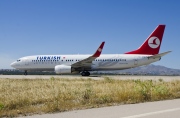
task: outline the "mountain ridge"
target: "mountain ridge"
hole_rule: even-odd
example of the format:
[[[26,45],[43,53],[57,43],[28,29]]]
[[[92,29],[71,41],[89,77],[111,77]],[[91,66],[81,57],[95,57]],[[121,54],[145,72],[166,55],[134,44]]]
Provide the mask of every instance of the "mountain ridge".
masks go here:
[[[147,65],[134,68],[123,70],[121,70],[117,73],[120,74],[136,74],[151,75],[180,75],[180,69],[174,69],[159,65],[149,64],[151,65]]]

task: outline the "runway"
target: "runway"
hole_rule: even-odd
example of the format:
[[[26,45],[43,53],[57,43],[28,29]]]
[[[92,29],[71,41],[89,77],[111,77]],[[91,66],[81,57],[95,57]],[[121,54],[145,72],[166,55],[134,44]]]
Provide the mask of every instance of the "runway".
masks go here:
[[[125,80],[129,79],[132,80],[140,79],[141,80],[157,80],[157,82],[160,78],[161,79],[165,81],[180,80],[180,76],[141,76],[125,75],[93,75],[89,76],[73,75],[26,75],[28,76],[22,75],[0,75],[0,78],[16,79],[50,79],[51,77],[58,78],[74,79],[89,79],[89,78],[97,80],[104,79],[106,77],[108,77],[112,79]]]
[[[20,118],[53,118],[51,117],[56,118],[178,118],[180,115],[180,99],[174,99],[176,100],[171,100],[152,102],[142,103],[136,104],[132,104],[116,106],[100,108],[89,109],[85,110],[78,110],[67,112],[58,113],[52,114],[36,115],[32,116],[22,117]]]

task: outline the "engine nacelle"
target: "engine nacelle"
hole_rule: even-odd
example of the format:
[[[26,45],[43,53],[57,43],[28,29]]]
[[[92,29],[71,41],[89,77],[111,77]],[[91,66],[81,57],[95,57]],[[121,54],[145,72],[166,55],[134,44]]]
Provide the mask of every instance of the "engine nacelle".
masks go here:
[[[55,67],[55,72],[58,74],[63,74],[72,73],[72,69],[71,66],[62,65],[58,65],[56,66]]]

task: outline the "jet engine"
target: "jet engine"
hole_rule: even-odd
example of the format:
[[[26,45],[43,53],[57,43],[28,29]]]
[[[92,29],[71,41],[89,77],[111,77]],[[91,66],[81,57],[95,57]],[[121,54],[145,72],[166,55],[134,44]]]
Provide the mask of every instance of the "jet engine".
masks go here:
[[[56,66],[55,67],[55,71],[57,74],[61,74],[72,73],[72,71],[71,66],[62,65],[58,65]]]

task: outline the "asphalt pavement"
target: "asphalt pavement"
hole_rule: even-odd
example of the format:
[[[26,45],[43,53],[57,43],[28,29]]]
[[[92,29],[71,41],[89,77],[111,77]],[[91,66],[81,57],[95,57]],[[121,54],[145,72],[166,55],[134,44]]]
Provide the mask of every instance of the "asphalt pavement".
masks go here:
[[[180,116],[180,99],[173,99],[175,100],[158,101],[154,102],[150,102],[135,104],[131,104],[115,106],[99,108],[88,109],[84,110],[77,110],[66,112],[50,114],[37,115],[22,117],[20,118],[179,118]]]

